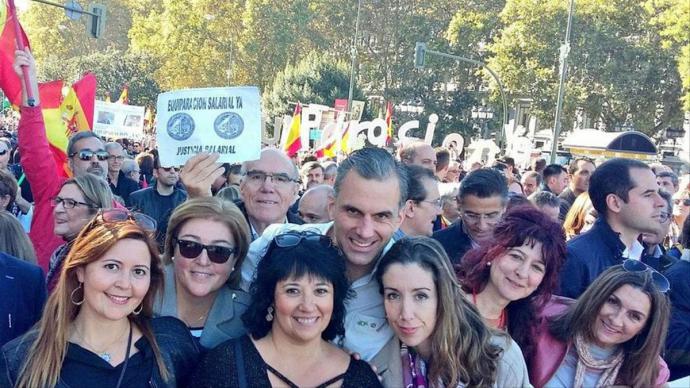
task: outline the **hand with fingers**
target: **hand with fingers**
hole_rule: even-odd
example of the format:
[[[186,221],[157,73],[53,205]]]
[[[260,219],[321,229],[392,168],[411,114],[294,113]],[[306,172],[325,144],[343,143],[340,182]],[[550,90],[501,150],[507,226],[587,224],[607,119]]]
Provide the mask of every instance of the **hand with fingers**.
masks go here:
[[[24,81],[24,74],[22,67],[26,66],[29,69],[28,74],[29,78],[28,83],[33,92],[34,102],[35,107],[39,104],[38,84],[36,74],[36,64],[33,56],[28,47],[23,50],[15,50],[15,60],[13,64],[13,69],[21,81],[22,91],[22,106],[28,106],[28,101],[26,89],[26,85]]]
[[[208,197],[212,196],[211,187],[212,183],[220,176],[224,173],[224,169],[221,163],[218,163],[219,154],[200,153],[187,161],[180,172],[180,178],[185,187],[188,194],[189,198],[202,197]]]

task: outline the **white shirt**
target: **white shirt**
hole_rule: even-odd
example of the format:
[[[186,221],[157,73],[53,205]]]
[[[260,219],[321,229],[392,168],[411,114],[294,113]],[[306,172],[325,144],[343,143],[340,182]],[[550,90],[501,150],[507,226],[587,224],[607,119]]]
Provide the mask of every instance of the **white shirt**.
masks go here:
[[[379,291],[379,285],[373,276],[375,267],[372,272],[352,282],[351,287],[354,296],[346,302],[345,331],[345,336],[337,341],[339,345],[351,351],[359,353],[363,360],[369,361],[384,347],[394,334],[387,322],[383,302],[383,298]],[[256,269],[260,260],[262,259],[275,236],[290,231],[312,231],[323,235],[327,234],[334,222],[322,224],[307,224],[303,225],[287,224],[274,224],[266,228],[263,234],[250,244],[249,250],[241,268],[241,280],[240,287],[247,292],[251,283],[254,279]],[[386,252],[393,244],[392,238],[385,247],[382,254]]]
[[[632,245],[630,249],[626,248],[622,253],[622,257],[629,259],[638,260],[640,260],[642,255],[644,251],[644,247],[643,246],[639,241],[635,240],[634,240]]]

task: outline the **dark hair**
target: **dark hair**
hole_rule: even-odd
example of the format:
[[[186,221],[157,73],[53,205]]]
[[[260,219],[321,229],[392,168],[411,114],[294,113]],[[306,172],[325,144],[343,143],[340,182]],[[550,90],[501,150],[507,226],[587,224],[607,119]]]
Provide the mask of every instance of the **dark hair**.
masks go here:
[[[685,218],[685,220],[682,226],[682,228],[679,240],[680,244],[686,249],[690,249],[690,216]]]
[[[515,165],[515,161],[514,158],[507,156],[505,156],[499,160],[505,165],[509,166],[514,169]]]
[[[403,168],[406,170],[408,178],[408,194],[406,200],[411,200],[417,203],[423,201],[427,198],[428,194],[423,184],[425,179],[436,181],[437,179],[433,172],[427,168],[416,165],[403,165]]]
[[[290,247],[281,247],[277,245],[275,239],[271,242],[266,253],[258,265],[255,278],[251,285],[250,290],[252,301],[250,306],[242,316],[242,320],[253,338],[258,339],[265,337],[270,331],[273,323],[266,320],[267,309],[275,303],[275,292],[278,282],[291,278],[300,278],[304,276],[319,278],[331,283],[333,287],[333,312],[329,324],[320,336],[325,340],[331,340],[344,333],[345,302],[349,297],[349,283],[346,276],[345,260],[341,253],[332,243],[330,238],[309,232],[288,232],[288,234],[296,234],[303,238],[297,245]],[[319,240],[312,240],[310,236],[317,236]]]
[[[138,163],[142,176],[149,176],[153,173],[154,165],[154,158],[152,154],[145,152],[143,152],[138,154],[135,160]]]
[[[601,273],[588,287],[575,303],[568,308],[565,313],[553,319],[550,325],[550,332],[558,339],[564,342],[570,342],[576,333],[583,335],[585,340],[592,340],[594,335],[592,327],[603,305],[614,292],[624,285],[629,285],[645,293],[649,297],[651,306],[648,318],[644,328],[634,337],[621,345],[625,356],[621,369],[616,381],[616,385],[621,384],[636,387],[654,386],[659,372],[658,357],[663,350],[669,322],[670,310],[668,297],[657,289],[650,272],[631,272],[624,269],[622,265],[616,265]]]
[[[367,180],[383,181],[392,177],[397,178],[400,190],[399,207],[402,208],[408,196],[408,179],[407,174],[400,164],[386,150],[376,147],[366,147],[352,152],[340,165],[339,164],[334,187],[336,199],[338,197],[343,181],[349,172],[353,170],[361,177]]]
[[[91,138],[95,138],[102,142],[104,141],[98,135],[91,131],[80,131],[71,136],[68,141],[67,151],[67,155],[69,156],[76,152],[74,149],[76,143],[83,139]],[[92,150],[95,151],[97,150]]]
[[[437,148],[436,149],[436,157],[437,161],[436,168],[436,172],[438,172],[449,166],[450,162],[450,153],[447,149],[439,147]]]
[[[679,183],[679,179],[677,175],[675,173],[668,171],[661,171],[655,176],[658,178],[670,178],[674,187],[678,187]]]
[[[627,203],[628,199],[628,193],[635,185],[630,176],[630,169],[634,168],[650,170],[649,166],[643,162],[631,159],[619,158],[614,158],[605,162],[594,171],[590,178],[590,183],[588,191],[594,208],[596,209],[600,217],[606,218],[607,214],[607,209],[606,198],[611,194],[615,194]]]
[[[546,160],[543,158],[539,158],[534,160],[533,160],[532,164],[531,168],[532,166],[533,171],[540,172],[545,168],[546,164]]]
[[[241,174],[241,169],[242,165],[238,163],[234,163],[236,164],[231,164],[228,169],[226,175],[229,174],[237,175]]]
[[[567,170],[568,174],[573,175],[579,170],[578,166],[578,162],[583,161],[589,163],[594,164],[593,160],[589,158],[585,157],[578,157],[574,159],[570,162],[570,163]]]
[[[21,193],[18,194],[19,188],[14,176],[10,171],[0,170],[0,197],[7,195],[9,195],[10,199],[7,206],[9,210],[14,203],[16,199],[17,195],[21,195]],[[0,209],[1,210],[5,209]]]
[[[531,336],[531,329],[536,323],[536,312],[548,302],[557,287],[560,271],[565,259],[566,249],[564,233],[561,225],[533,206],[528,205],[514,208],[507,212],[502,220],[497,224],[491,241],[469,251],[463,257],[457,271],[463,288],[467,293],[477,293],[482,291],[490,279],[490,268],[487,264],[505,254],[509,249],[527,244],[534,245],[537,241],[542,244],[541,253],[546,267],[542,282],[532,294],[526,298],[509,303],[506,309],[508,316],[508,332],[520,346],[528,361],[535,345]]]
[[[506,211],[519,206],[531,206],[531,202],[522,194],[517,193],[513,192],[508,192],[508,201],[506,205]]]
[[[466,195],[473,195],[482,198],[487,198],[498,195],[502,198],[502,202],[505,204],[508,198],[508,188],[505,176],[498,171],[492,168],[481,168],[471,172],[461,180],[457,197],[460,202]]]
[[[542,176],[539,172],[533,171],[528,171],[522,176],[522,180],[523,179],[530,177],[534,178],[536,182],[536,186],[538,187],[541,186],[542,182]]]
[[[529,198],[530,202],[539,207],[545,206],[556,207],[560,207],[560,199],[556,195],[551,192],[547,191],[540,191],[532,194]]]
[[[395,243],[387,253],[382,257],[375,274],[382,295],[384,290],[383,277],[392,264],[416,264],[432,275],[437,295],[436,324],[429,338],[432,356],[429,365],[429,381],[439,381],[448,387],[455,387],[461,382],[469,387],[480,386],[489,386],[496,381],[497,363],[502,350],[491,341],[493,331],[486,326],[477,309],[464,296],[453,272],[451,263],[442,246],[437,241],[427,237],[416,236],[403,238]]]
[[[558,164],[549,164],[549,165],[545,167],[542,173],[544,183],[545,182],[546,182],[553,176],[557,176],[563,173],[567,173],[566,169],[562,166]]]

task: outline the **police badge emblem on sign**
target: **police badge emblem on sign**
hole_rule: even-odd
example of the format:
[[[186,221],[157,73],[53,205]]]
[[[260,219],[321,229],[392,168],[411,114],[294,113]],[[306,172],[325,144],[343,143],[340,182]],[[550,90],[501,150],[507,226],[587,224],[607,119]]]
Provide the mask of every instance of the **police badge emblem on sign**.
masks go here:
[[[191,89],[167,92],[159,95],[157,105],[157,124],[156,137],[162,166],[179,166],[195,155],[202,152],[216,153],[220,155],[219,162],[236,163],[259,158],[261,143],[261,113],[259,89],[253,86],[241,87]]]

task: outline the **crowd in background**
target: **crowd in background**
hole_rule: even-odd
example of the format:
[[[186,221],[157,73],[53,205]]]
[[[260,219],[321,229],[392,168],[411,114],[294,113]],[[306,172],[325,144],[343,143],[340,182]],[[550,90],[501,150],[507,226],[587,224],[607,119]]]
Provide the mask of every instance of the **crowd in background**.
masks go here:
[[[40,107],[25,104],[16,127],[13,113],[2,119],[6,137],[0,138],[0,208],[0,275],[0,386],[146,386],[242,387],[257,386],[516,387],[663,386],[667,381],[690,375],[690,175],[679,176],[666,167],[623,158],[598,161],[576,156],[564,167],[538,158],[522,169],[508,156],[487,164],[416,140],[398,146],[394,154],[383,148],[362,148],[339,160],[319,160],[308,153],[290,155],[266,146],[258,159],[234,165],[217,163],[218,155],[198,154],[182,166],[162,166],[155,147],[129,139],[107,141],[88,131],[74,134],[66,147],[71,178],[62,177],[51,157]],[[17,52],[16,67],[29,66],[30,87],[36,87],[34,61],[27,52]]]

